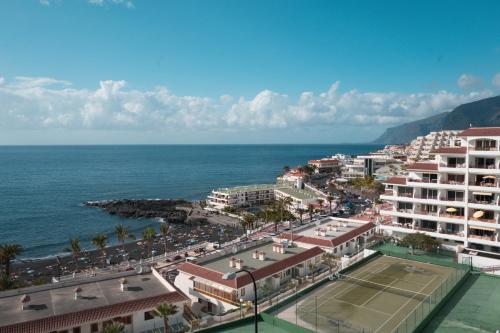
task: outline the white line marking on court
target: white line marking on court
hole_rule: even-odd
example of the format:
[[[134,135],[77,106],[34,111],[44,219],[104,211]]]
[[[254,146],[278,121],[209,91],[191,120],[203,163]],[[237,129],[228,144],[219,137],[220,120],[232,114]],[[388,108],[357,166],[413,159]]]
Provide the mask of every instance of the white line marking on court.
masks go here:
[[[332,298],[337,300],[337,297],[341,296],[352,290],[357,286],[355,285],[354,284],[349,287],[345,288],[345,289],[340,291],[339,293],[335,293],[333,296],[329,296],[326,300],[318,305],[318,307],[319,307],[327,302],[332,299]],[[374,271],[376,272],[371,272],[366,276],[368,277],[378,273],[378,271]],[[388,267],[389,266],[384,266],[380,268],[379,271],[383,271],[384,269]],[[339,283],[336,287],[335,290],[336,289],[340,286],[345,284],[346,283],[342,284]],[[329,291],[334,290],[334,288],[333,288]],[[359,278],[359,276],[354,277],[357,278]],[[338,280],[336,281],[340,281],[342,280]],[[329,295],[330,293],[326,294]]]
[[[384,322],[379,328],[374,331],[375,333],[379,331],[385,324],[391,320],[394,316],[400,312],[400,311],[401,310],[397,311]],[[429,284],[435,280],[438,276],[436,276],[428,282],[425,286],[418,291],[418,293],[421,293]],[[404,308],[410,301],[414,299],[414,297],[418,294],[415,294],[406,302],[400,307],[400,309]],[[406,319],[411,312],[404,318]]]
[[[363,306],[365,305],[374,298],[381,294],[382,293],[388,288],[394,284],[395,283],[399,281],[399,279],[395,279],[388,285],[371,297],[366,301],[362,304],[360,305]]]

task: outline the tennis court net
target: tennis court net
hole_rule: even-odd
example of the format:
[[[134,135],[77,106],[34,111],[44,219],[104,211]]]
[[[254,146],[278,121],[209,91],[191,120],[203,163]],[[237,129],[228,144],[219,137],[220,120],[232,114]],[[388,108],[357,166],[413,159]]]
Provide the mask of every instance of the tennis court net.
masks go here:
[[[426,301],[431,302],[431,295],[419,292],[404,289],[371,281],[358,278],[347,275],[341,274],[337,274],[337,278],[341,281],[372,289],[378,290],[409,298],[415,299],[421,301]]]

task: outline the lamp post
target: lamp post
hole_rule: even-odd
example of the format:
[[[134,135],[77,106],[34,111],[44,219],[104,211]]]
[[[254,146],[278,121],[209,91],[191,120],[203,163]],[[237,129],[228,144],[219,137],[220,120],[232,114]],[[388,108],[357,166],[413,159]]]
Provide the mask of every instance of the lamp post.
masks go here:
[[[241,272],[244,272],[251,276],[254,290],[254,315],[255,333],[258,333],[258,319],[257,298],[257,288],[255,278],[251,272],[245,269],[241,269],[241,270],[235,272],[231,272],[223,274],[222,279],[227,280],[231,280],[235,279],[237,274]]]

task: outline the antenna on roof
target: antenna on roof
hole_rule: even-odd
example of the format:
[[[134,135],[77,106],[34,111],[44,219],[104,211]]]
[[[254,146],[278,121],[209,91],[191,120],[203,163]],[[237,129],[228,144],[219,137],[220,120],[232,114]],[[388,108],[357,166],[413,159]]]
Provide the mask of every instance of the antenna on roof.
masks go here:
[[[472,128],[472,123],[471,124],[470,122],[469,127]]]

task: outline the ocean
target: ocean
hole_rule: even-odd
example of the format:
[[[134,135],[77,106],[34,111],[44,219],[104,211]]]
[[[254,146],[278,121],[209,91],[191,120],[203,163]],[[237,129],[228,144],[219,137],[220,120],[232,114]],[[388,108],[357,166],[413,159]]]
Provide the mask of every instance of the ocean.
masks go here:
[[[70,238],[78,237],[85,248],[91,248],[90,240],[98,232],[107,234],[111,242],[115,242],[114,229],[117,223],[124,223],[138,236],[146,226],[158,227],[158,222],[153,220],[135,220],[116,217],[94,208],[83,207],[82,203],[86,201],[113,199],[165,198],[195,200],[204,198],[214,188],[249,184],[274,182],[276,177],[282,172],[284,164],[293,166],[306,163],[310,159],[320,158],[338,153],[356,155],[369,152],[380,147],[375,145],[129,145],[112,146],[0,146],[0,243],[19,243],[24,247],[23,258],[39,258],[59,254],[67,247]]]

